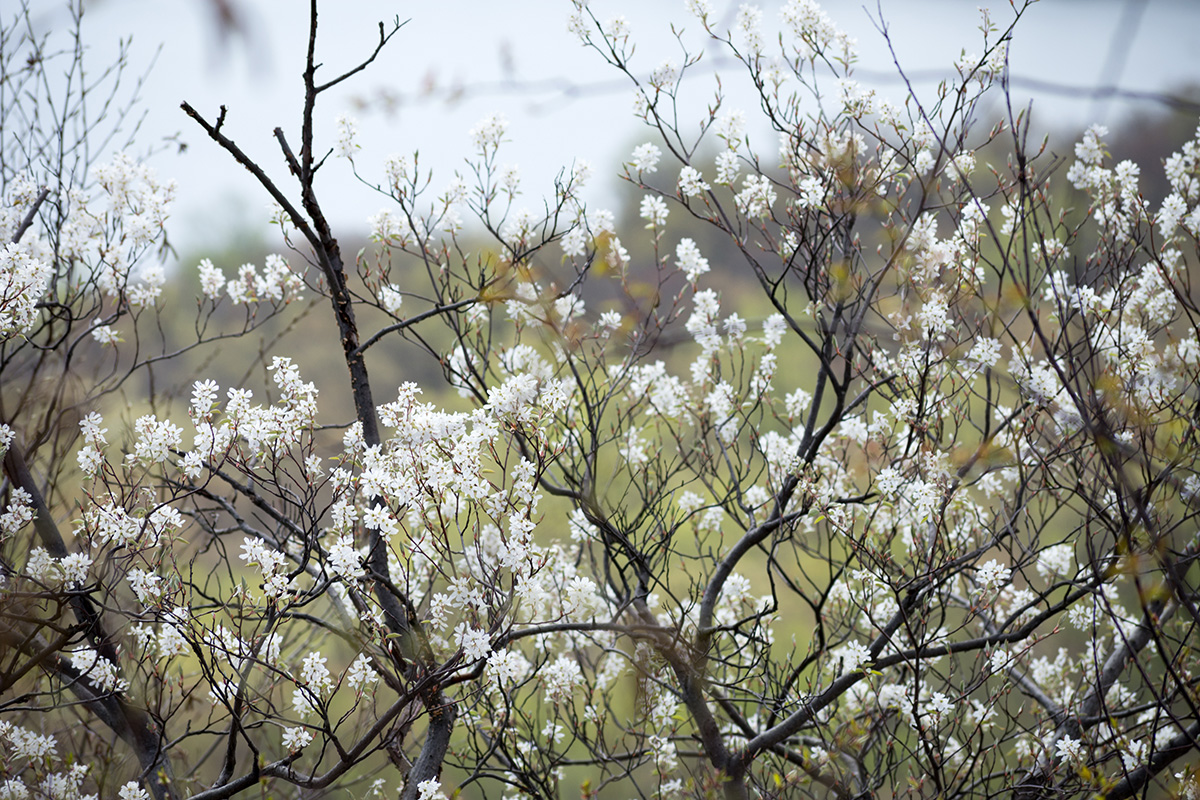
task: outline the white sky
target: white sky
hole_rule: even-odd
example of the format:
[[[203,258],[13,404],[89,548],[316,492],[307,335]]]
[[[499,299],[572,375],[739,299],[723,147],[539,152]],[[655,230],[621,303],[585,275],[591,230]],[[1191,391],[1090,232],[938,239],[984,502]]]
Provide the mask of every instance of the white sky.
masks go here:
[[[596,168],[590,198],[601,206],[612,202],[613,176],[633,145],[653,138],[631,115],[631,93],[619,74],[565,30],[569,0],[443,0],[437,3],[388,0],[344,0],[324,3],[317,49],[327,79],[360,59],[376,41],[378,20],[411,19],[369,69],[326,97],[317,109],[319,142],[332,147],[334,117],[347,112],[360,120],[360,171],[381,176],[383,159],[390,153],[420,151],[422,166],[434,169],[433,187],[444,187],[469,151],[468,129],[486,114],[501,110],[510,120],[509,139],[499,159],[520,164],[528,203],[535,207],[559,169],[582,157]],[[160,174],[176,177],[181,188],[170,235],[181,250],[194,251],[236,229],[252,230],[265,221],[266,194],[178,109],[185,99],[212,120],[223,103],[230,109],[224,131],[291,190],[271,130],[281,125],[296,149],[307,16],[303,0],[232,0],[244,16],[246,36],[222,39],[211,12],[213,0],[92,0],[84,29],[98,66],[122,36],[134,36],[133,67],[136,72],[164,45],[143,92],[149,109],[142,136],[146,142],[179,132],[189,145],[185,154],[164,150],[153,161]],[[1200,80],[1200,4],[1185,0],[1147,0],[1141,17],[1131,13],[1140,0],[1041,0],[1021,20],[1010,56],[1013,75],[1084,87],[1100,83],[1113,36],[1133,31],[1128,58],[1112,78],[1123,90],[1158,91]],[[978,0],[830,0],[822,5],[837,24],[859,40],[859,79],[868,86],[876,74],[894,75],[890,54],[868,15],[887,19],[902,66],[913,72],[947,69],[960,51],[980,52]],[[591,6],[601,21],[621,13],[630,20],[638,47],[633,66],[644,73],[679,52],[669,25],[684,26],[692,47],[718,54],[679,0],[593,0]],[[355,183],[345,162],[330,162],[317,189],[332,220],[341,230],[358,229],[386,202]],[[1058,128],[1099,120],[1113,124],[1124,114],[1154,110],[1145,103],[1104,102],[1035,96],[1035,116]],[[755,110],[735,67],[721,68],[729,106]],[[530,84],[569,83],[586,91],[573,98],[557,88],[525,94],[502,90],[507,77]],[[699,109],[712,96],[713,78],[699,70],[685,91]],[[491,87],[449,104],[441,92],[417,101],[427,86]],[[761,3],[768,42],[778,25],[779,0]],[[45,26],[62,25],[64,18],[50,9],[55,0],[34,0]],[[995,23],[1005,26],[1012,16],[1007,0],[987,0]],[[711,1],[719,16],[732,21],[738,2]],[[388,95],[409,101],[385,113],[379,100]],[[760,147],[774,154],[775,140],[759,137]],[[900,92],[893,82],[877,86],[886,95]],[[1030,92],[1017,88],[1013,96],[1027,101]]]

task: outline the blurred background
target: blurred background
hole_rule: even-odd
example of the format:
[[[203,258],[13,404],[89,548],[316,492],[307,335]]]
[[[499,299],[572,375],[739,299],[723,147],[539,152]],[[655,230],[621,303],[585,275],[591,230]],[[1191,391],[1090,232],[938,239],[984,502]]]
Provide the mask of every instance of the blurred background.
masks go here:
[[[326,96],[317,110],[319,143],[332,148],[339,113],[358,118],[361,149],[355,167],[368,181],[379,179],[387,155],[419,151],[421,168],[433,170],[433,188],[445,186],[470,150],[469,129],[484,115],[502,111],[511,123],[500,161],[520,164],[527,204],[537,207],[560,169],[581,158],[593,164],[596,176],[586,194],[592,205],[612,208],[623,201],[617,171],[635,145],[656,138],[633,117],[631,83],[568,32],[569,0],[449,0],[440,3],[356,0],[323,8],[317,50],[326,80],[363,59],[378,41],[378,22],[408,21],[371,67]],[[170,237],[185,261],[223,244],[269,235],[264,194],[248,173],[238,168],[178,109],[185,99],[212,121],[223,103],[229,109],[224,130],[285,185],[287,180],[271,130],[280,125],[296,143],[302,87],[300,81],[308,28],[307,4],[296,0],[94,0],[86,5],[84,31],[94,68],[109,62],[130,36],[129,70],[144,77],[140,147],[158,149],[151,160],[161,175],[176,177],[180,188]],[[1067,152],[1082,126],[1098,121],[1113,129],[1114,156],[1137,158],[1144,171],[1194,133],[1200,105],[1200,4],[1187,0],[1040,0],[1020,19],[1010,54],[1013,103],[1031,106],[1036,128],[1051,136],[1051,145]],[[897,100],[905,97],[897,63],[922,97],[930,97],[961,52],[983,52],[978,0],[828,0],[822,6],[837,25],[857,39],[861,57],[855,73],[861,83]],[[684,83],[683,105],[698,120],[715,89],[714,72],[723,78],[727,107],[755,108],[739,69],[705,33],[680,0],[595,0],[590,6],[601,21],[623,14],[630,23],[637,49],[630,67],[642,76],[667,59],[682,61],[681,40],[691,52],[708,51]],[[327,166],[319,189],[341,235],[365,234],[367,218],[387,201],[359,185],[345,160]],[[51,31],[68,20],[56,0],[38,0],[34,23]],[[1014,16],[1008,0],[986,0],[994,24],[1005,29]],[[711,0],[721,28],[732,26],[740,3]],[[778,30],[782,0],[762,2],[764,31]],[[751,144],[774,154],[775,135],[751,128]],[[989,124],[1004,112],[997,92],[982,117]]]

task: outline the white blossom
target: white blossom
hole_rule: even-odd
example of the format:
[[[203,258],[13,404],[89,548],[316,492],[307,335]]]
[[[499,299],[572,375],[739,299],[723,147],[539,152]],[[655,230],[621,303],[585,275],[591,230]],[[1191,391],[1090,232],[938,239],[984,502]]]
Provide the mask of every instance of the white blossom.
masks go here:
[[[699,249],[691,238],[683,238],[676,247],[677,266],[683,271],[688,281],[694,283],[698,277],[710,271],[708,260],[701,255]]]
[[[33,256],[27,247],[9,242],[0,249],[0,341],[24,332],[31,328],[39,313],[37,306],[47,288],[47,283],[51,275],[51,267],[49,263]]]
[[[495,151],[504,140],[508,125],[507,119],[503,114],[493,113],[479,121],[470,131],[469,135],[477,152],[484,154]]]
[[[741,166],[739,157],[735,151],[731,150],[723,150],[716,158],[716,175],[715,182],[720,185],[727,185],[731,186],[735,181]]]
[[[1010,570],[992,559],[978,567],[976,574],[976,581],[983,589],[994,590],[999,589],[1010,581]]]
[[[642,198],[640,209],[640,216],[648,222],[647,228],[660,228],[665,225],[669,211],[664,200],[656,195],[648,194]]]
[[[355,141],[358,131],[357,120],[344,114],[337,116],[336,121],[337,135],[335,151],[339,157],[353,159],[355,152],[360,147]]]
[[[651,143],[644,143],[634,149],[630,165],[637,174],[645,173],[649,174],[657,171],[657,166],[661,156],[661,150],[655,145]]]
[[[680,193],[685,197],[692,197],[701,195],[711,189],[710,185],[703,181],[701,174],[698,170],[690,166],[684,166],[680,172],[678,180],[678,185]]]
[[[301,727],[289,727],[284,730],[282,737],[282,746],[290,752],[297,752],[312,742],[313,738],[312,734],[308,729]]]
[[[857,671],[864,665],[870,663],[871,655],[868,648],[860,642],[850,641],[837,651],[842,663],[843,674],[848,674]]]
[[[986,337],[981,337],[975,342],[967,356],[968,360],[984,367],[993,367],[1000,358],[1000,344],[998,340]]]
[[[581,671],[575,660],[566,655],[561,655],[554,661],[543,668],[540,674],[541,681],[545,688],[546,701],[551,703],[568,700],[574,689],[583,679]]]
[[[456,627],[454,633],[455,642],[463,649],[463,655],[467,662],[473,662],[482,658],[486,658],[491,649],[489,640],[486,632],[474,627],[468,623],[463,622]]]
[[[726,146],[733,150],[737,150],[745,134],[746,120],[744,112],[740,110],[732,110],[721,115],[716,122],[717,135],[726,142]]]
[[[765,217],[771,215],[771,207],[776,199],[775,189],[769,178],[762,176],[749,175],[745,178],[743,191],[735,195],[735,203],[740,212],[752,217]]]
[[[441,785],[439,780],[435,779],[429,779],[418,783],[418,800],[445,800],[445,797],[441,790]]]
[[[753,56],[758,56],[762,54],[764,47],[764,41],[761,28],[762,18],[762,11],[755,6],[748,4],[742,4],[739,9],[736,22],[737,27],[748,55]]]
[[[1057,757],[1065,761],[1077,763],[1082,761],[1084,754],[1082,745],[1080,740],[1067,736],[1063,736],[1055,743],[1055,753]]]

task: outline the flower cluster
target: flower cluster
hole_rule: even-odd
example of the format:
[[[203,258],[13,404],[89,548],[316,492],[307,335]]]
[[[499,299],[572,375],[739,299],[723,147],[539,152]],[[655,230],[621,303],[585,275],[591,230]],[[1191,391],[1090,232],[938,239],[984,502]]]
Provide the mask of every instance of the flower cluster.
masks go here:
[[[0,251],[0,340],[21,334],[33,326],[38,316],[38,304],[48,287],[48,282],[52,273],[49,263],[33,256],[29,248],[9,242]]]
[[[241,305],[268,302],[276,304],[298,300],[303,286],[303,278],[292,271],[285,259],[273,253],[267,257],[261,274],[256,265],[247,263],[238,269],[236,278],[226,280],[225,274],[208,259],[202,260],[198,268],[202,293],[207,297],[215,301],[227,295],[232,303]]]

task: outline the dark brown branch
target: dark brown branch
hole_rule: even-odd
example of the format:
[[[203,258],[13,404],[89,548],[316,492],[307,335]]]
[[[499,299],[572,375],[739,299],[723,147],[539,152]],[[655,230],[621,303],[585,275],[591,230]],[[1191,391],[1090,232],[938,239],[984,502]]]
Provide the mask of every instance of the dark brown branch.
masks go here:
[[[402,330],[432,317],[462,309],[479,301],[474,298],[461,300],[444,306],[438,306],[414,316],[385,327],[371,336],[356,349],[355,354],[360,355],[388,334]]]
[[[305,219],[260,167],[241,150],[239,146],[219,131],[219,127],[209,124],[188,102],[182,102],[181,109],[201,126],[209,136],[231,155],[258,180],[260,184],[283,209],[296,227],[305,237],[314,248],[319,247],[320,241]],[[224,120],[224,110],[220,119]]]
[[[50,191],[48,187],[42,189],[35,199],[29,211],[18,226],[11,239],[11,243],[15,244],[18,243],[24,234],[31,225],[42,205],[49,195]]]
[[[371,55],[365,60],[355,67],[326,83],[313,88],[319,93],[335,86],[356,74],[362,71],[374,61],[387,43],[409,20],[402,23],[397,16],[393,24],[393,29],[385,35],[385,27],[382,21],[378,23],[379,31],[379,41]]]

